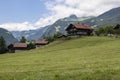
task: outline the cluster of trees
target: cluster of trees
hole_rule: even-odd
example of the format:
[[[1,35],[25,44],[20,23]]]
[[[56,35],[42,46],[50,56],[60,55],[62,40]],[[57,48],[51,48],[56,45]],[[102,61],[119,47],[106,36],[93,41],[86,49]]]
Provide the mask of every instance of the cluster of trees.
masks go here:
[[[23,35],[22,38],[20,40],[21,43],[27,43],[27,44],[28,48],[28,49],[32,49],[36,48],[36,47],[35,43],[31,42],[28,41],[28,43],[27,40]]]
[[[104,35],[105,36],[109,34],[114,34],[119,35],[120,33],[120,28],[114,29],[113,26],[107,26],[103,27],[100,27],[95,30],[96,35],[100,36],[98,35]]]
[[[57,39],[58,39],[58,37],[62,36],[62,33],[58,32],[52,36],[47,37],[43,38],[50,42],[52,42]]]
[[[61,34],[63,33],[58,32],[52,36],[46,37],[44,39],[50,42],[52,42],[60,38],[66,38],[64,39],[68,40],[72,38],[66,35]]]

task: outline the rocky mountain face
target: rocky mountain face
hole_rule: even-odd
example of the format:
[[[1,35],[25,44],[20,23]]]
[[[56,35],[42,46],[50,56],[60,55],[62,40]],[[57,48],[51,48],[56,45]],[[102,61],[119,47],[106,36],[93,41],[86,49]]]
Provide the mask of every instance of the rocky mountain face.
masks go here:
[[[36,40],[41,38],[46,31],[48,27],[49,28],[48,26],[34,30],[22,31],[12,31],[12,32],[16,39],[17,38],[19,41],[23,35],[24,36],[28,39],[26,40]]]
[[[0,36],[3,36],[4,40],[5,38],[6,44],[9,44],[14,43],[19,41],[12,35],[12,33],[2,28],[0,28]]]

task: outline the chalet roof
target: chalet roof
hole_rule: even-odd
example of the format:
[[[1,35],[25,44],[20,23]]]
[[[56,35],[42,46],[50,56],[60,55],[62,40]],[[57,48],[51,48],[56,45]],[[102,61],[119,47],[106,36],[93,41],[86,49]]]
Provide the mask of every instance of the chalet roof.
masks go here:
[[[43,40],[42,40],[35,41],[35,44],[39,45],[43,45],[48,44],[48,41]]]
[[[14,46],[16,48],[27,48],[27,44],[25,43],[15,43]]]
[[[72,24],[74,27],[82,29],[94,29],[90,26],[85,24]]]

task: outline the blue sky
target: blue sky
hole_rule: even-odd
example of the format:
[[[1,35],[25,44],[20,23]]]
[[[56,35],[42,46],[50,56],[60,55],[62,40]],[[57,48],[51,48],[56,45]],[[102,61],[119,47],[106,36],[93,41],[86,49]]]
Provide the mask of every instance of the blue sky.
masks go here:
[[[0,0],[0,23],[15,22],[22,22],[26,21],[33,22],[37,21],[41,16],[47,12],[46,7],[45,9],[44,1],[46,0]]]
[[[67,17],[73,14],[77,15],[78,17],[91,16],[97,16],[113,8],[120,7],[120,0],[73,0],[75,1],[71,0],[0,0],[0,28],[4,28],[10,31],[17,31],[30,30],[37,29],[43,27],[45,27],[47,25],[53,24],[55,21],[61,18]]]

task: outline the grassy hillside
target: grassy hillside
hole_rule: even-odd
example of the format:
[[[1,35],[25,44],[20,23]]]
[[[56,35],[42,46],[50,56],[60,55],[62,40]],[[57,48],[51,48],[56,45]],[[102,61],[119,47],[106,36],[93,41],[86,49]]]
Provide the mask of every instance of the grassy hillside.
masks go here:
[[[14,54],[6,54],[0,55],[0,80],[120,80],[120,40],[106,37],[85,37],[83,38],[75,39],[64,41],[56,41],[42,48],[34,50],[22,52]]]

